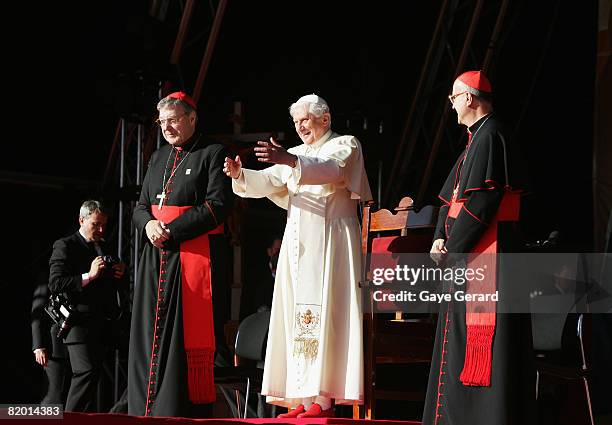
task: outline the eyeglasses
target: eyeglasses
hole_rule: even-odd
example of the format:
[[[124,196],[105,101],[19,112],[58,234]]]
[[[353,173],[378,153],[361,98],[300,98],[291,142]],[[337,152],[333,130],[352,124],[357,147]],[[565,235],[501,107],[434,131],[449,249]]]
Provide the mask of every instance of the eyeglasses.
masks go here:
[[[169,117],[165,119],[156,119],[155,122],[157,124],[161,127],[164,127],[166,124],[173,125],[177,124],[182,118],[182,117],[186,115],[186,113],[184,113],[179,116],[175,117]]]
[[[469,92],[465,91],[452,95],[448,95],[448,98],[451,104],[454,104],[454,102],[456,98],[457,97],[463,94],[468,93]]]

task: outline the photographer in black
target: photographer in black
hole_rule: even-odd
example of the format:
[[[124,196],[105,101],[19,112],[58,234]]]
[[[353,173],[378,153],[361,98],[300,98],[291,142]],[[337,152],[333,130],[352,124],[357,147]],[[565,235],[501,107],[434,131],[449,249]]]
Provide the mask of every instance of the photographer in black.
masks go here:
[[[70,369],[67,350],[61,339],[57,337],[59,329],[58,324],[54,324],[48,314],[49,298],[48,273],[46,269],[37,279],[37,284],[33,296],[31,315],[32,347],[35,360],[44,369],[48,383],[46,392],[39,404],[64,404],[66,399],[70,381]]]
[[[109,334],[109,320],[119,313],[117,298],[118,285],[123,277],[126,266],[107,254],[103,238],[108,218],[99,201],[89,200],[82,204],[79,215],[79,230],[73,234],[55,242],[50,260],[49,287],[53,296],[63,301],[64,339],[68,351],[73,374],[67,399],[65,410],[83,412],[92,411],[94,403],[98,380],[107,345],[106,338]]]

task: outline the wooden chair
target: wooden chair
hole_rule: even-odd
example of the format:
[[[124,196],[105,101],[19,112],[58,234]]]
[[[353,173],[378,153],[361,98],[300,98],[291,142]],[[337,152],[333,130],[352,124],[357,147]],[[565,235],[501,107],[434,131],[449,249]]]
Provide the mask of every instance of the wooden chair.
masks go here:
[[[376,400],[393,400],[420,401],[424,400],[425,390],[409,390],[407,385],[402,385],[402,389],[385,389],[377,384],[377,367],[381,366],[421,364],[425,369],[430,362],[435,334],[435,320],[429,315],[415,315],[407,313],[383,314],[375,313],[372,297],[368,296],[370,305],[364,314],[364,360],[365,372],[364,419],[371,419],[375,417]],[[389,254],[396,252],[428,253],[431,245],[437,214],[437,208],[428,205],[417,212],[413,207],[413,200],[406,196],[400,202],[394,213],[384,209],[372,212],[373,202],[363,207],[362,236],[363,276],[361,284],[365,291],[371,286],[370,265],[370,254],[375,253]]]

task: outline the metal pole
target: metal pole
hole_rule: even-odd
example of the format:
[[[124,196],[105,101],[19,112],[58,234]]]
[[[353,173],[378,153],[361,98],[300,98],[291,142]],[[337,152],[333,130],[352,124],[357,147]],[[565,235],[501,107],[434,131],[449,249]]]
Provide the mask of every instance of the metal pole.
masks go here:
[[[430,179],[433,166],[439,146],[441,142],[450,109],[446,106],[439,124],[426,167],[415,204],[419,208],[421,205]],[[458,75],[463,68],[468,55],[469,47],[472,41],[481,12],[484,0],[478,0],[474,10],[470,24],[458,62],[454,75]]]
[[[378,164],[377,195],[377,203],[379,210],[382,206],[382,185],[383,165],[383,161],[379,160]]]
[[[233,245],[233,281],[231,287],[231,295],[230,316],[231,320],[239,320],[240,314],[240,301],[242,297],[243,270],[242,253],[244,248],[244,244]],[[236,137],[242,133],[242,101],[235,101],[233,104],[233,135]]]
[[[125,118],[121,118],[121,129],[120,152],[120,165],[119,163],[120,170],[119,185],[120,189],[124,189],[125,161],[125,149],[126,127],[126,123]],[[118,239],[118,257],[122,260],[123,238],[123,200],[119,200],[119,206]]]
[[[504,0],[501,6],[490,40],[484,62],[482,68],[486,75],[490,75],[488,72],[493,56],[497,47],[497,43],[503,24],[507,10],[508,6],[509,0]]]
[[[141,167],[142,163],[141,157],[142,153],[143,135],[143,124],[138,124],[137,131],[137,147],[136,170],[136,183],[137,185],[141,184],[141,179],[142,171]]]
[[[206,49],[192,95],[196,103],[198,102],[202,89],[204,81],[212,56],[224,13],[227,2],[227,0],[220,0],[217,9],[213,24],[209,35]]]
[[[121,193],[124,186],[125,166],[125,149],[126,127],[126,122],[125,118],[121,118],[120,159],[120,176],[119,180],[120,192]],[[118,225],[118,249],[117,253],[120,260],[122,259],[123,239],[123,228],[124,224],[123,222],[124,200],[120,198],[119,202]],[[114,378],[114,401],[117,402],[119,397],[119,351],[116,347],[115,351]]]
[[[177,37],[172,51],[170,59],[170,63],[174,65],[178,64],[186,35],[188,30],[191,17],[193,10],[194,0],[187,0],[179,26]]]
[[[401,134],[389,178],[389,182],[394,182],[401,174],[402,169],[405,168],[406,164],[410,164],[416,141],[416,137],[409,141],[408,138],[412,130],[418,112],[417,107],[422,107],[422,104],[416,100],[421,99],[426,88],[426,81],[431,72],[431,67],[438,41],[444,28],[443,27],[444,20],[449,3],[449,0],[445,0],[438,16],[433,34],[433,37],[428,49],[417,85],[411,106],[404,126]],[[385,198],[388,203],[394,189],[390,184],[386,191]],[[403,154],[407,147],[408,151],[406,155]]]
[[[141,123],[139,127],[137,149],[137,164],[136,183],[138,187],[142,184],[142,180],[143,150],[143,146],[144,140],[142,134],[143,127]],[[134,239],[133,244],[134,248],[133,257],[133,280],[135,286],[137,282],[137,274],[139,263],[139,246],[140,238],[139,231],[134,225]]]
[[[155,125],[156,131],[156,148],[159,149],[161,145],[161,138],[162,136],[161,131],[161,127]],[[160,87],[158,91],[158,96],[159,100],[161,100],[163,95],[163,89],[160,83]]]
[[[119,350],[117,347],[115,350],[115,356],[114,363],[115,361],[114,374],[114,402],[117,403],[120,397],[119,390],[119,369],[120,359]]]

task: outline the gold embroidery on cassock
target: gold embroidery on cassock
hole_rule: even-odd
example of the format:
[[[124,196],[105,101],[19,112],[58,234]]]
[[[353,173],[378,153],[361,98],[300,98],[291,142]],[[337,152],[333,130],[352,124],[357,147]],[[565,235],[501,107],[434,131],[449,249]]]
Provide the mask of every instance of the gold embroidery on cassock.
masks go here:
[[[312,305],[301,305],[296,305],[295,327],[294,348],[293,353],[294,357],[302,355],[308,360],[312,360],[316,358],[318,354],[320,330],[320,306]]]

